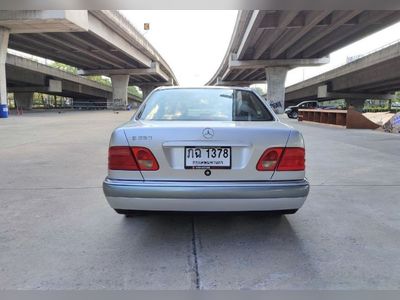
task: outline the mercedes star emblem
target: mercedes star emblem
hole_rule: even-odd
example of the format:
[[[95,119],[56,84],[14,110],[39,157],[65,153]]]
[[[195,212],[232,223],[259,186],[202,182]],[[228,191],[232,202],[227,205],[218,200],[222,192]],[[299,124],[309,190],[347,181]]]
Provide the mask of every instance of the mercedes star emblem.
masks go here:
[[[214,135],[214,130],[210,128],[205,128],[202,133],[204,137],[204,138],[209,139],[213,137]]]

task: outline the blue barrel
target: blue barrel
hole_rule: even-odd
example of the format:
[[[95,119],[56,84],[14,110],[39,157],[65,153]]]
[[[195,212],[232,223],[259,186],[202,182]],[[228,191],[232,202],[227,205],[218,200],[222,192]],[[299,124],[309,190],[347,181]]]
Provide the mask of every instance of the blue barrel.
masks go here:
[[[0,118],[7,118],[8,116],[8,109],[7,104],[0,104]]]

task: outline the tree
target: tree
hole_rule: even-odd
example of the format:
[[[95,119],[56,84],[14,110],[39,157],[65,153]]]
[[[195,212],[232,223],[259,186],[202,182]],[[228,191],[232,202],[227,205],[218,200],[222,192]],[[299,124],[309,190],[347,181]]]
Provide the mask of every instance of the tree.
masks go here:
[[[92,80],[105,85],[110,86],[111,86],[111,80],[109,78],[101,76],[102,75],[95,75],[93,76],[87,76],[88,79]]]
[[[78,70],[77,69],[76,67],[71,66],[58,62],[52,62],[50,65],[51,67],[56,68],[63,71],[74,74],[76,75]]]
[[[132,94],[137,97],[140,98],[142,98],[142,93],[140,92],[138,87],[136,86],[129,86],[128,89],[128,93]]]

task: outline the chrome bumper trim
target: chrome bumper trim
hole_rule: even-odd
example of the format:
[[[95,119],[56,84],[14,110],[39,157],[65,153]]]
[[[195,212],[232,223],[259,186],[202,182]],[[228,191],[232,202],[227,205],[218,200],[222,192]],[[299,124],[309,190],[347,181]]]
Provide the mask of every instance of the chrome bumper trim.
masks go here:
[[[114,180],[106,178],[103,183],[103,190],[106,197],[136,198],[181,199],[255,199],[282,198],[292,198],[307,197],[309,190],[309,184],[307,180],[285,181],[247,182],[166,182],[144,181],[136,181]]]

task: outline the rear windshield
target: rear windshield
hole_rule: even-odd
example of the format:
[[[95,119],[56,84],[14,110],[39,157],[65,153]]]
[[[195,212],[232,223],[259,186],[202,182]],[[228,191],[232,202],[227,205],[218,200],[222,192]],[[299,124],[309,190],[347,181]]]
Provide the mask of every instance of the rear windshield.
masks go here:
[[[249,91],[228,89],[170,89],[166,90],[160,90],[153,93],[139,113],[137,118],[141,120],[168,121],[178,120],[181,121],[270,121],[274,120],[271,114],[258,97],[253,93]]]

